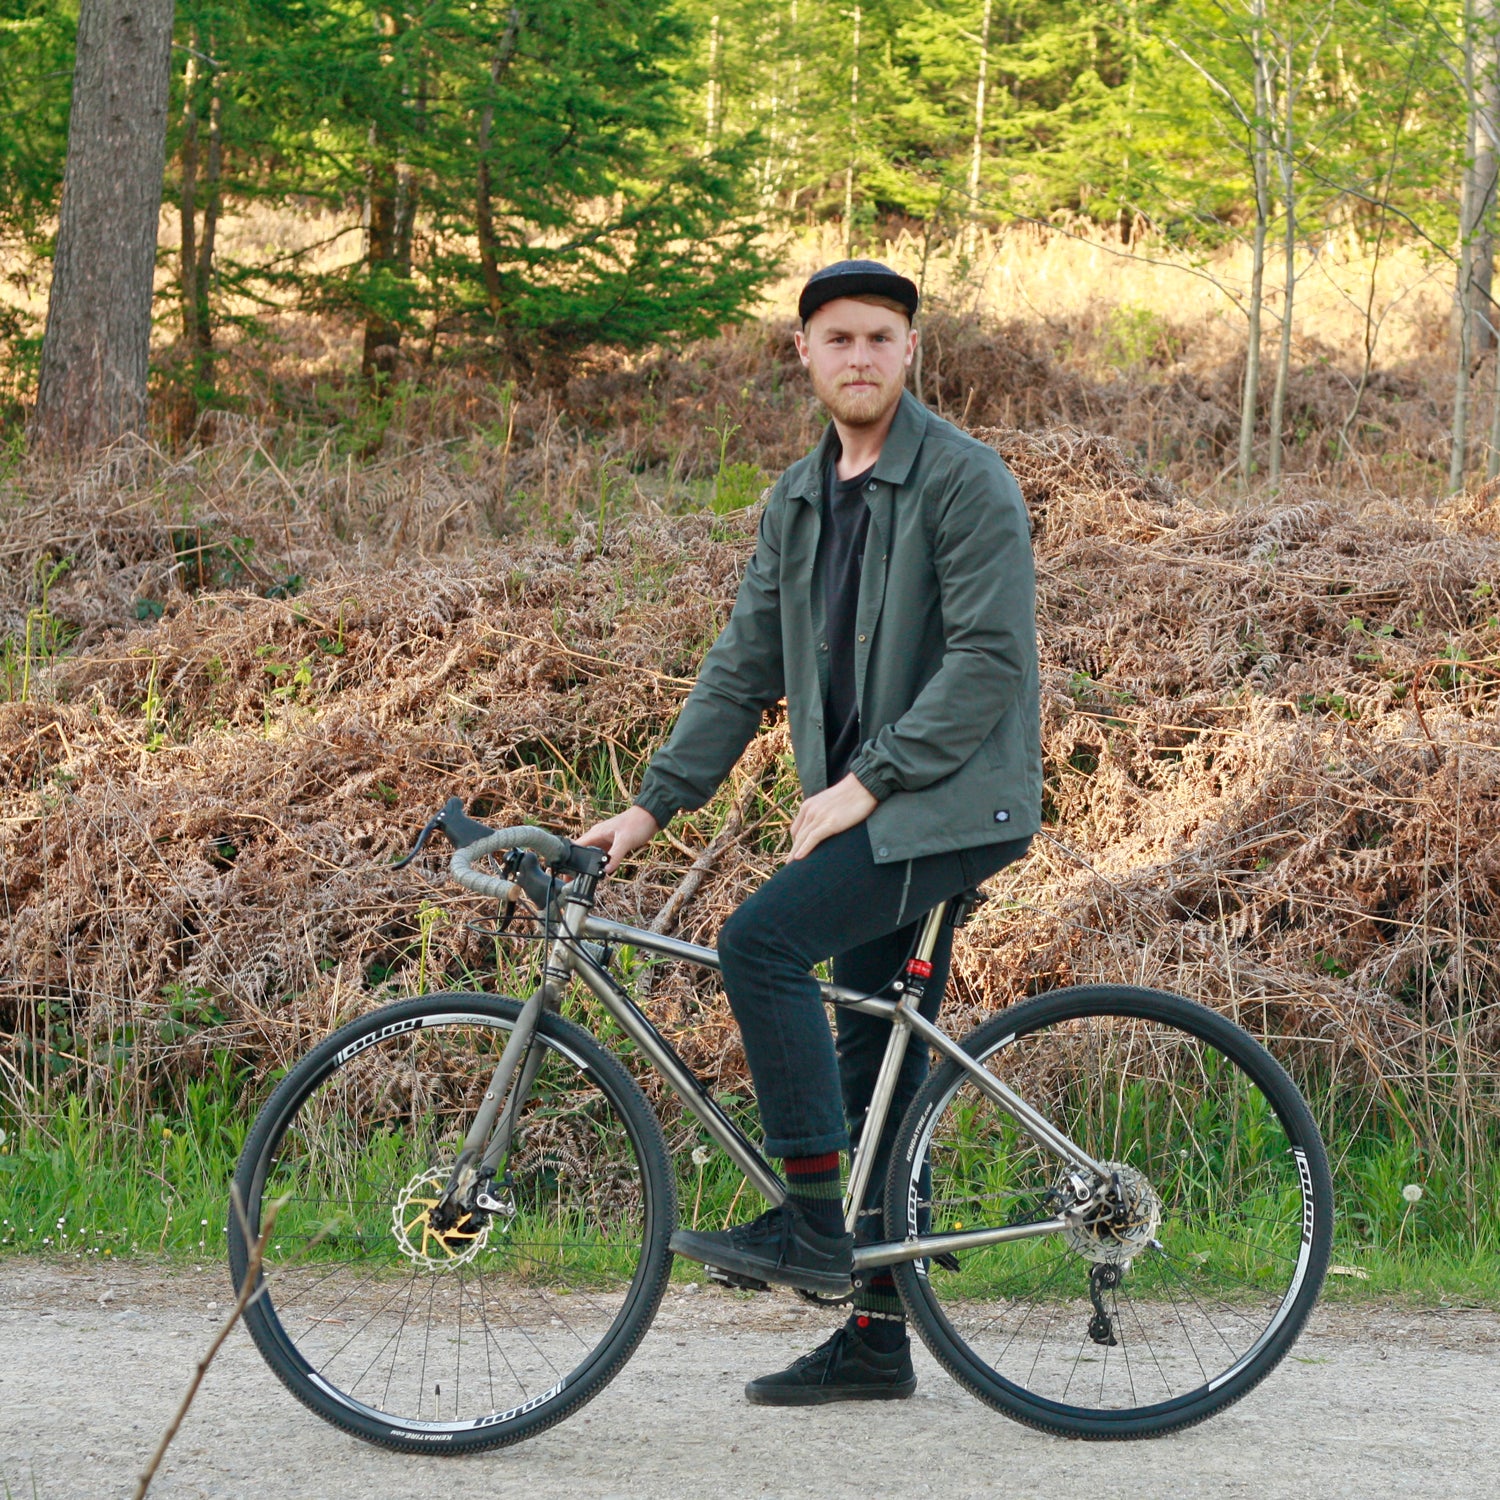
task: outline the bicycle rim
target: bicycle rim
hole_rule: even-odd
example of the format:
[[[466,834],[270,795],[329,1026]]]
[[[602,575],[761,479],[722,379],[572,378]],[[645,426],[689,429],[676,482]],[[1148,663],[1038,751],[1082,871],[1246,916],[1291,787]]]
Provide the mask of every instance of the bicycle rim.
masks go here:
[[[253,1236],[276,1207],[263,1264],[264,1294],[247,1310],[247,1323],[262,1353],[295,1394],[321,1415],[371,1441],[410,1451],[470,1451],[520,1439],[560,1419],[597,1392],[622,1365],[653,1317],[668,1276],[672,1188],[659,1128],[634,1083],[585,1033],[552,1015],[539,1028],[543,1056],[506,1172],[492,1191],[504,1207],[439,1233],[428,1219],[519,1011],[517,1002],[483,995],[438,995],[388,1006],[340,1030],[298,1064],[260,1114],[236,1174]],[[244,1275],[248,1245],[231,1225],[231,1265],[238,1283]]]
[[[1200,1421],[1245,1393],[1274,1367],[1299,1332],[1319,1292],[1331,1243],[1332,1195],[1325,1155],[1312,1118],[1285,1072],[1251,1037],[1211,1011],[1171,995],[1120,987],[1064,990],[1017,1007],[979,1029],[964,1045],[988,1069],[1118,1177],[1127,1207],[1113,1222],[898,1267],[897,1282],[914,1320],[937,1358],[975,1394],[1025,1423],[1068,1435],[1104,1438],[1154,1435]],[[888,1232],[895,1236],[1043,1220],[1056,1216],[1068,1193],[1067,1171],[951,1063],[936,1072],[909,1111],[887,1183]]]

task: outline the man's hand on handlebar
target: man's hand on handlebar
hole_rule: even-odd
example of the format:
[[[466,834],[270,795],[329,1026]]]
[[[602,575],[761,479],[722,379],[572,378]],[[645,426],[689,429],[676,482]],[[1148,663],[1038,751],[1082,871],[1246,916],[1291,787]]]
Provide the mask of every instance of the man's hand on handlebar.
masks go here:
[[[575,840],[577,844],[607,850],[608,858],[605,874],[613,873],[622,861],[647,843],[660,830],[657,821],[646,809],[637,805],[590,828]]]

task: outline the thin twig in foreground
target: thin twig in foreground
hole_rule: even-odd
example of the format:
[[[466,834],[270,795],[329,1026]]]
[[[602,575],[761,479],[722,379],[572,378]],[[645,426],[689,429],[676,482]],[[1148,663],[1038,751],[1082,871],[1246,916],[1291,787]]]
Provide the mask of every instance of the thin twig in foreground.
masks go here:
[[[181,1403],[137,1485],[133,1500],[143,1500],[170,1445],[176,1435],[217,1352],[248,1306],[260,1296],[263,1287],[257,1285],[264,1251],[281,1205],[279,1201],[268,1206],[261,1235],[252,1242],[246,1270],[237,1300],[226,1321],[197,1365],[193,1377]],[[248,1225],[236,1185],[231,1186],[232,1212],[248,1240]]]

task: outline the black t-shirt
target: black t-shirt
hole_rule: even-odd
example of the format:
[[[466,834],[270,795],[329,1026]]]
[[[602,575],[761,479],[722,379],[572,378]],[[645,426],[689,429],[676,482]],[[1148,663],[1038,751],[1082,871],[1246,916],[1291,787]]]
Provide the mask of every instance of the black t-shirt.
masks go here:
[[[863,489],[874,466],[847,480],[837,479],[836,460],[829,463],[825,485],[825,509],[818,547],[818,562],[823,582],[825,614],[825,638],[828,655],[828,685],[825,703],[825,747],[829,787],[844,777],[862,741],[855,687],[855,635],[862,562],[870,516]]]

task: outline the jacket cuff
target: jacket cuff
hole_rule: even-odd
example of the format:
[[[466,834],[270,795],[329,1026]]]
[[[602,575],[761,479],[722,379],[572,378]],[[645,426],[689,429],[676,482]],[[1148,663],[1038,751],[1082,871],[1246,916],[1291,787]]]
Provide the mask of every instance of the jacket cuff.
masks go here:
[[[850,763],[849,770],[866,790],[879,802],[886,800],[896,788],[892,780],[874,767],[868,749],[859,752]]]
[[[656,820],[659,829],[666,828],[679,809],[673,800],[660,790],[645,790],[635,799],[633,805],[643,808]]]

